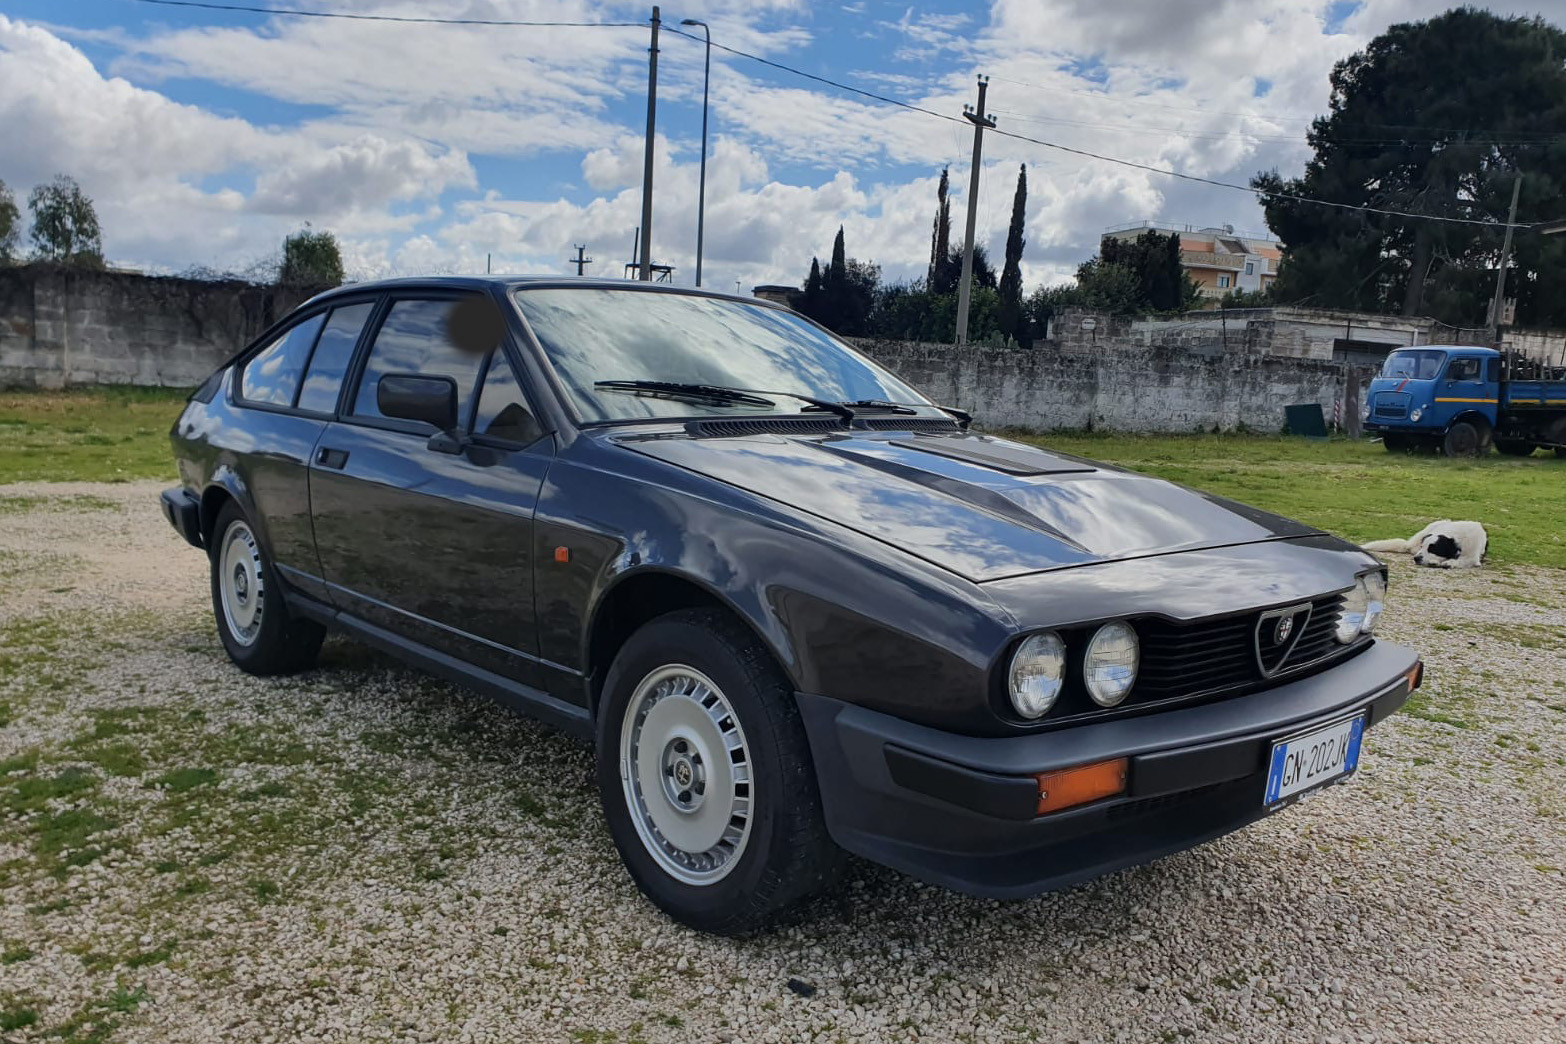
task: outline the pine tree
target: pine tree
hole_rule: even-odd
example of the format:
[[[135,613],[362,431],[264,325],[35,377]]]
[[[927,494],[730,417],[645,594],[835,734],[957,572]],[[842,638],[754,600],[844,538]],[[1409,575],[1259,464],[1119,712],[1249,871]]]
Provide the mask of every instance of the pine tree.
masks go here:
[[[1024,326],[1022,310],[1022,278],[1020,266],[1025,243],[1024,239],[1027,189],[1025,164],[1019,173],[1006,245],[1003,271],[999,285],[999,306],[998,321],[1003,335],[1025,346],[1031,346],[1031,336]]]

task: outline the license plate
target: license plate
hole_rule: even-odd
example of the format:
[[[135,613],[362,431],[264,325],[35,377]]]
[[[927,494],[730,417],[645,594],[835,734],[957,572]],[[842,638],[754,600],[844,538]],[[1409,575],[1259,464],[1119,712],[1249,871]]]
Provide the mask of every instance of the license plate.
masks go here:
[[[1302,792],[1327,783],[1351,773],[1357,766],[1364,729],[1364,715],[1359,715],[1273,744],[1263,805],[1271,806]]]

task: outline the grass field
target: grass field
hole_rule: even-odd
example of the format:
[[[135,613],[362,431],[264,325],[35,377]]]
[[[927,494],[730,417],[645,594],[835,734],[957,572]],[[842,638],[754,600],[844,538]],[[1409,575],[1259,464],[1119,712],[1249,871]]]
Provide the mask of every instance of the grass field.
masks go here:
[[[141,478],[176,477],[167,435],[190,390],[115,386],[57,392],[0,391],[0,483],[30,480],[126,481]]]
[[[1010,434],[1028,441],[1177,481],[1305,521],[1358,541],[1407,535],[1437,518],[1476,519],[1491,531],[1490,564],[1566,566],[1566,461],[1541,454],[1523,460],[1496,456],[1476,462],[1387,454],[1378,444],[1340,440],[1323,443],[1277,436],[1237,435],[1141,436],[1062,433],[1038,436]],[[166,434],[181,408],[187,391],[115,387],[53,392],[0,392],[0,483],[27,480],[121,480],[175,477]]]
[[[1566,566],[1566,461],[1541,453],[1522,459],[1494,455],[1480,462],[1387,453],[1378,443],[1335,440],[1324,443],[1280,436],[1233,435],[1151,436],[1056,434],[1036,436],[1011,434],[1027,441],[1162,477],[1304,521],[1356,541],[1409,536],[1436,518],[1470,519],[1482,522],[1491,534],[1488,564]]]

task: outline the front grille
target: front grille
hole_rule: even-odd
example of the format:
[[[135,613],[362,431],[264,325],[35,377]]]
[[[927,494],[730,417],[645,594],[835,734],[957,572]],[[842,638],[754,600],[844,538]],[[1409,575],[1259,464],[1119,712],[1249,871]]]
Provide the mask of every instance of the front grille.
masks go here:
[[[1374,416],[1392,418],[1402,418],[1407,416],[1407,405],[1396,403],[1378,403],[1374,410]]]
[[[1139,702],[1162,701],[1267,681],[1256,658],[1256,637],[1260,613],[1251,613],[1212,621],[1178,624],[1161,621],[1140,622],[1141,665],[1132,695]],[[1272,676],[1287,674],[1320,659],[1339,648],[1333,635],[1342,609],[1342,595],[1336,594],[1312,599],[1310,616],[1292,649]]]

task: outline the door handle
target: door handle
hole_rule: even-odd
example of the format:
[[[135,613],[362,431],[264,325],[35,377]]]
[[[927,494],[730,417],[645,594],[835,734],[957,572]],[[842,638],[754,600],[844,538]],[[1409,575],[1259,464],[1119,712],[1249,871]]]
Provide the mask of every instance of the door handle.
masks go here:
[[[349,455],[347,451],[321,447],[317,452],[316,460],[319,465],[339,470],[345,466]]]

